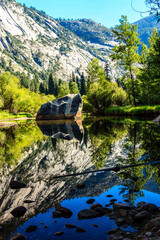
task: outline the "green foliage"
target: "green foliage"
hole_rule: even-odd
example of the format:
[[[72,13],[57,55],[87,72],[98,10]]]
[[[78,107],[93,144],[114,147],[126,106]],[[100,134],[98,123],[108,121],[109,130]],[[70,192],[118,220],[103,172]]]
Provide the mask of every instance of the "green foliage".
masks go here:
[[[34,123],[32,122],[33,123],[17,125],[12,127],[0,129],[0,166],[3,164],[15,165],[23,155],[23,153],[26,149],[27,148],[31,146],[35,143],[39,141],[39,140],[42,141],[43,137],[43,135],[39,129],[35,122]]]
[[[3,104],[3,108],[15,113],[20,112],[28,112],[34,114],[36,113],[42,104],[49,101],[54,99],[53,95],[44,96],[34,92],[32,92],[27,89],[23,87],[20,87],[19,80],[19,79],[8,72],[5,73],[0,75],[0,95],[2,99]]]
[[[122,16],[120,20],[120,25],[116,26],[116,30],[113,30],[113,32],[119,42],[119,45],[117,45],[112,49],[113,53],[111,56],[112,60],[117,60],[120,65],[124,67],[125,71],[125,84],[128,91],[128,94],[133,97],[131,98],[130,96],[130,101],[133,101],[133,104],[136,105],[136,90],[138,82],[136,78],[137,70],[136,63],[140,62],[139,61],[138,47],[140,44],[139,37],[138,39],[137,26],[135,25],[130,24],[127,22],[127,18],[126,16]]]
[[[121,106],[125,105],[127,104],[127,100],[128,98],[127,94],[123,89],[122,87],[119,87],[117,83],[111,83],[111,88],[113,89],[112,100],[112,105]]]
[[[58,98],[64,97],[66,95],[70,93],[70,91],[69,86],[67,82],[61,82],[58,88]]]
[[[33,117],[33,115],[29,113],[21,113],[17,114],[8,112],[10,111],[2,110],[4,111],[0,111],[0,119],[9,119],[20,118],[24,118]]]
[[[149,39],[149,48],[146,48],[148,47],[144,45],[142,46],[141,55],[141,60],[142,66],[139,73],[138,78],[139,78],[138,97],[140,103],[143,104],[149,104],[147,105],[154,104],[159,104],[160,86],[160,39],[158,31],[154,28],[152,33]]]
[[[86,93],[86,80],[83,72],[80,79],[80,92],[81,96],[85,95]]]
[[[78,94],[79,92],[78,88],[77,83],[72,81],[72,82],[69,83],[69,87],[71,95],[72,94]]]
[[[94,114],[103,115],[104,115],[105,109],[105,108],[110,106],[113,105],[122,105],[126,102],[127,96],[126,92],[122,89],[123,88],[118,87],[117,83],[111,83],[111,82],[107,80],[105,73],[102,67],[99,63],[99,59],[93,58],[93,59],[89,64],[87,68],[88,74],[89,84],[90,82],[89,87],[87,93],[87,98],[85,98],[85,100],[84,109],[88,110]],[[87,107],[87,101],[89,105]]]
[[[129,116],[155,116],[159,114],[160,114],[160,105],[154,106],[132,106],[116,107],[110,107],[105,109],[105,111],[106,115],[112,115]]]
[[[126,127],[122,124],[117,124],[113,123],[110,121],[109,121],[102,120],[93,122],[86,123],[89,125],[85,125],[85,121],[84,124],[87,129],[88,135],[89,140],[90,138],[91,145],[90,150],[91,148],[91,161],[93,162],[97,169],[99,169],[103,168],[105,163],[106,163],[106,159],[107,155],[111,152],[112,147],[116,141],[123,137],[127,134]]]
[[[99,63],[99,60],[97,58],[93,58],[92,61],[90,61],[87,67],[87,77],[90,84],[92,84],[98,82],[99,82],[99,83],[105,79],[105,74],[103,68]]]
[[[88,41],[96,43],[102,44],[102,45],[106,43],[106,40],[109,40],[108,41],[112,39],[112,33],[111,29],[105,27],[100,24],[98,24],[90,19],[77,19],[79,20],[64,19],[58,18],[60,19],[55,19],[66,29],[68,29],[84,40],[84,41]]]

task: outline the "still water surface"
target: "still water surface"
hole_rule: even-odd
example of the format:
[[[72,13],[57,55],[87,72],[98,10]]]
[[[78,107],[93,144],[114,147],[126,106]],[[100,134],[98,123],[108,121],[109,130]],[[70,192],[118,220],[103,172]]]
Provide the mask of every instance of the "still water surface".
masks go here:
[[[16,233],[22,233],[28,239],[40,240],[45,239],[57,239],[54,233],[60,231],[64,231],[64,235],[59,239],[108,239],[109,237],[106,232],[117,227],[116,221],[107,216],[86,220],[78,220],[77,215],[79,211],[91,207],[86,202],[89,198],[94,198],[95,202],[104,205],[109,204],[112,198],[122,202],[127,201],[134,205],[141,201],[151,202],[160,207],[159,196],[160,192],[159,188],[160,184],[160,165],[155,163],[160,161],[160,127],[151,121],[143,121],[127,119],[97,119],[84,121],[83,125],[71,122],[39,122],[38,125],[35,121],[24,123],[19,123],[13,127],[0,128],[0,180],[1,184],[0,193],[0,225],[4,228],[1,232],[0,239],[9,239]],[[69,218],[52,218],[52,213],[55,209],[54,207],[57,203],[64,207],[69,208],[74,214]],[[14,218],[10,212],[18,206],[23,206],[28,210],[22,218]],[[10,180],[18,180],[26,184],[28,187],[18,190],[14,190],[9,187]],[[73,229],[68,229],[64,226],[68,222],[86,230],[86,233],[78,233]],[[29,225],[35,225],[39,228],[31,234],[24,231]],[[130,167],[123,169],[123,166],[144,163],[153,163],[153,164],[142,165],[135,167]],[[76,188],[78,182],[83,182],[86,186],[80,190]],[[95,170],[109,169],[113,169],[109,171],[91,173]],[[121,226],[130,231],[137,230],[130,226]],[[113,170],[117,165],[121,168],[118,172]],[[24,200],[30,200],[35,201],[32,203],[24,203]],[[111,198],[107,197],[108,194],[114,195]],[[137,177],[138,181],[134,181],[134,177]],[[91,225],[96,223],[98,227]],[[80,172],[85,174],[78,175]]]

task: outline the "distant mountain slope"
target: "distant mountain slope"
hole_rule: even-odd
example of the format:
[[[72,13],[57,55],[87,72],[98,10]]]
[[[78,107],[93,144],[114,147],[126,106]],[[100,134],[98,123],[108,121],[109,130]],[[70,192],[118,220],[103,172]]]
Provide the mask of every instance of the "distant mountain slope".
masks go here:
[[[13,0],[0,0],[0,58],[4,57],[8,65],[11,60],[12,67],[19,71],[24,71],[38,72],[51,70],[57,73],[57,77],[66,79],[69,74],[77,68],[81,68],[81,71],[85,70],[88,63],[93,57],[85,48],[85,42],[68,30],[64,28],[55,20],[47,15],[42,11],[38,11],[33,8],[28,8],[17,3]]]
[[[143,43],[148,44],[148,39],[151,34],[154,27],[159,31],[160,31],[160,22],[157,22],[157,19],[155,15],[150,15],[152,16],[149,16],[145,18],[141,19],[134,23],[138,25],[138,32]]]
[[[119,69],[115,68],[113,63],[109,58],[112,48],[118,43],[112,34],[112,30],[105,27],[98,23],[90,19],[68,20],[60,19],[56,20],[53,18],[48,16],[42,11],[38,11],[34,8],[28,8],[24,5],[19,4],[14,0],[0,0],[0,71],[3,71],[2,60],[5,60],[7,66],[11,66],[14,71],[24,72],[31,75],[38,75],[39,79],[45,79],[46,74],[49,72],[53,72],[56,77],[64,80],[68,80],[71,73],[76,71],[78,75],[85,71],[89,62],[93,57],[98,57],[103,66],[108,60],[110,69],[110,75],[113,79],[121,77]],[[157,22],[154,16],[151,16],[134,23],[138,25],[138,31],[143,42],[146,44],[151,33],[154,26],[160,31],[160,23]]]
[[[38,11],[34,8],[27,8],[24,4],[23,6],[14,0],[0,0],[0,64],[2,58],[6,60],[7,66],[11,65],[15,71],[37,74],[41,77],[44,72],[52,71],[56,77],[65,80],[69,79],[70,74],[75,70],[79,73],[85,72],[89,61],[94,57],[98,57],[102,62],[103,65],[107,59],[109,61],[109,55],[112,48],[117,43],[112,36],[111,30],[106,28],[91,20],[77,20],[77,32],[73,30],[76,23],[76,21],[70,23],[70,27],[68,28],[62,26],[63,24],[48,16],[42,11]],[[111,63],[111,72],[116,75]]]
[[[106,42],[113,40],[113,37],[112,30],[101,25],[90,19],[69,20],[63,19],[57,19],[57,20],[60,24],[61,25],[66,28],[73,32],[85,41],[90,41],[91,43],[95,43],[104,45],[108,43]]]

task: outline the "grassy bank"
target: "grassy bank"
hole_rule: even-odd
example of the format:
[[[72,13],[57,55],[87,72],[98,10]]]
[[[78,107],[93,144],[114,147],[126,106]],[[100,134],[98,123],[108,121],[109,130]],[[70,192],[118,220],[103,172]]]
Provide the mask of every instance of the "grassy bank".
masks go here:
[[[10,113],[7,111],[0,111],[0,120],[10,119],[21,118],[26,118],[33,117],[33,115],[29,113],[17,113],[19,114]]]
[[[109,116],[113,115],[118,116],[154,116],[160,115],[160,105],[156,105],[154,106],[132,106],[116,107],[110,107],[105,109],[105,115],[109,115]]]

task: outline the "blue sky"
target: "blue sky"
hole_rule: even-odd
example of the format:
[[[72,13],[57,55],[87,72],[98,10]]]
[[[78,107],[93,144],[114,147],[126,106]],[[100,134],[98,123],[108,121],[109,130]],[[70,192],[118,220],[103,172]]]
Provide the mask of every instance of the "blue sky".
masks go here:
[[[119,20],[121,17],[121,15],[127,15],[129,23],[133,23],[141,18],[140,13],[138,13],[133,10],[131,5],[133,5],[134,9],[138,11],[146,11],[145,0],[15,0],[21,4],[25,3],[25,5],[29,7],[31,6],[36,8],[36,9],[45,11],[48,15],[58,19],[58,17],[65,18],[71,18],[75,19],[82,18],[89,18],[107,27],[113,27],[119,24]],[[142,14],[144,18],[147,14]]]

